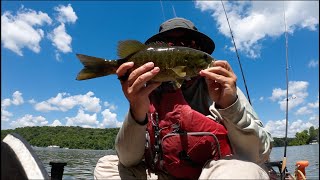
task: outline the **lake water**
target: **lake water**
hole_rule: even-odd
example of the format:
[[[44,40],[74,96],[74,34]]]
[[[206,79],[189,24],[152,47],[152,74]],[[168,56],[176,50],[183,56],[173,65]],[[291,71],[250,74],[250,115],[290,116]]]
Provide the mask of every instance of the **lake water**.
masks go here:
[[[99,158],[107,154],[115,154],[115,152],[111,150],[85,150],[71,149],[49,148],[35,148],[35,151],[43,163],[50,175],[51,170],[51,166],[49,164],[50,161],[55,161],[66,162],[67,164],[64,169],[63,179],[93,179],[93,171],[97,162]],[[293,172],[295,168],[295,163],[300,160],[309,160],[309,165],[306,170],[307,178],[310,179],[319,179],[319,144],[314,144],[316,145],[292,146],[287,148],[287,167],[289,172]],[[272,149],[271,157],[271,161],[279,161],[283,159],[284,147],[276,147]]]
[[[286,153],[287,161],[287,168],[290,173],[294,172],[296,162],[301,160],[305,160],[309,161],[309,165],[306,169],[307,180],[308,179],[319,179],[319,144],[312,144],[314,145],[293,146],[288,146],[287,149],[287,155]],[[283,160],[284,152],[284,147],[276,147],[272,149],[272,152],[270,157],[271,161],[278,161]]]

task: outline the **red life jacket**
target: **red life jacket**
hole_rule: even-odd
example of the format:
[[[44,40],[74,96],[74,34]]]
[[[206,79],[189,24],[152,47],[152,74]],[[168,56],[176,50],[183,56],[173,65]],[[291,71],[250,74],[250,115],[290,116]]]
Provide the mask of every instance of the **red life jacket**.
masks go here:
[[[198,179],[201,173],[202,168],[208,160],[216,160],[232,154],[226,128],[221,124],[192,109],[184,99],[181,89],[161,93],[156,91],[151,93],[150,98],[151,103],[148,116],[149,120],[147,127],[147,141],[145,153],[145,159],[148,169],[156,173],[159,171],[165,172],[173,176],[178,179]]]

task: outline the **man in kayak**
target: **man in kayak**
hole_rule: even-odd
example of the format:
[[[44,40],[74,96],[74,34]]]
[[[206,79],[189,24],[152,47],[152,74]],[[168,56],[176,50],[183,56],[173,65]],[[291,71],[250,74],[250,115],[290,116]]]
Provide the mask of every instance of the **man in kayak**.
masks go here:
[[[117,73],[121,83],[123,92],[130,104],[130,109],[116,138],[115,144],[117,155],[108,155],[99,159],[94,171],[94,179],[217,179],[268,179],[269,177],[262,167],[269,157],[271,149],[271,143],[272,139],[270,133],[266,131],[254,110],[242,92],[236,85],[237,78],[227,60],[215,60],[210,67],[200,71],[198,77],[186,80],[181,87],[181,91],[169,90],[165,87],[165,83],[148,83],[161,69],[150,62],[128,73],[135,63],[130,62],[124,63],[118,68]],[[215,45],[212,39],[197,30],[191,21],[181,18],[173,18],[161,24],[159,33],[148,39],[145,44],[156,42],[164,42],[171,46],[184,46],[200,50],[210,54],[214,51]],[[214,155],[217,149],[213,150],[209,149],[206,140],[203,146],[198,143],[192,144],[191,139],[195,136],[189,136],[190,129],[194,129],[198,132],[210,132],[216,135],[221,147],[218,146],[219,156]],[[170,128],[174,126],[177,121],[181,129],[175,127],[173,131],[166,133],[160,122],[166,121]],[[166,149],[165,137],[177,135],[181,138],[170,142],[170,148]],[[210,153],[205,163],[198,163],[197,159],[203,158],[203,152]],[[205,130],[209,124],[216,126],[218,130]],[[171,146],[176,146],[179,150],[175,154],[175,149]],[[192,148],[197,148],[196,152],[192,155]],[[177,164],[183,167],[172,169]],[[187,136],[187,143],[182,139]],[[191,115],[184,117],[184,113]],[[203,141],[196,139],[197,142]],[[170,96],[166,95],[176,93]],[[191,143],[192,147],[188,148]],[[160,96],[156,92],[160,92]]]

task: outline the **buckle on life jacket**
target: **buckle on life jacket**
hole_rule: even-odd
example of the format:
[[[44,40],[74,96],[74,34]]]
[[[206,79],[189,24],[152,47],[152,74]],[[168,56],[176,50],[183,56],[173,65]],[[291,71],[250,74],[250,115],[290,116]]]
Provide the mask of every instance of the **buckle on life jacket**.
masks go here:
[[[154,144],[155,155],[153,161],[154,165],[158,164],[161,158],[161,143],[160,134],[159,121],[159,117],[157,112],[152,112],[154,113],[150,113],[151,123],[152,121],[152,126],[154,130],[155,143]]]

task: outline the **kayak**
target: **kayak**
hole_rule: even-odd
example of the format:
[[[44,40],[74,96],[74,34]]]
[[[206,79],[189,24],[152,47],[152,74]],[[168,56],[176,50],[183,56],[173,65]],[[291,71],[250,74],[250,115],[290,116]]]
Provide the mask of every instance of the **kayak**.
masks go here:
[[[1,179],[11,180],[12,179],[50,179],[50,178],[44,166],[28,142],[19,135],[15,133],[13,133],[6,136],[1,143]]]
[[[43,180],[58,179],[62,179],[64,167],[67,163],[63,162],[50,162],[51,168],[51,175],[49,175],[45,168],[45,167],[29,143],[22,137],[19,134],[13,133],[6,136],[1,143],[1,179],[6,180],[29,179],[39,179]]]

